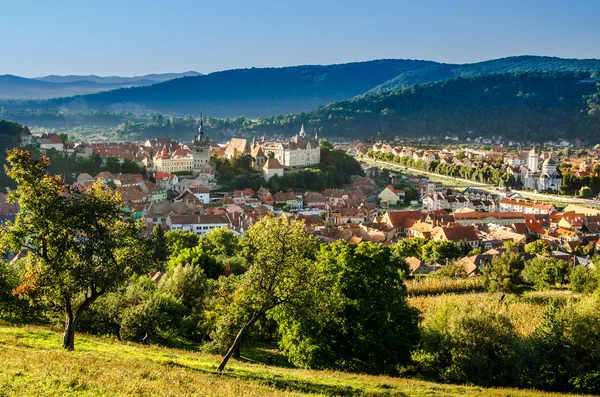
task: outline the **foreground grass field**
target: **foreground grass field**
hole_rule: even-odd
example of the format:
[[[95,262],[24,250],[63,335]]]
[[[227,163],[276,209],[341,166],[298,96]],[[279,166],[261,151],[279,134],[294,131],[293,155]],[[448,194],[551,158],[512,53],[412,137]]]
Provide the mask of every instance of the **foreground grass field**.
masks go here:
[[[4,324],[0,326],[0,396],[216,396],[300,396],[304,395],[429,396],[558,396],[559,394],[510,389],[488,389],[476,387],[448,385],[400,378],[359,375],[328,371],[316,371],[279,367],[233,360],[222,374],[215,370],[220,357],[207,354],[120,342],[112,339],[78,335],[76,339],[76,352],[66,352],[60,346],[60,334],[46,328],[36,327],[18,327]],[[242,349],[242,356],[249,354]]]

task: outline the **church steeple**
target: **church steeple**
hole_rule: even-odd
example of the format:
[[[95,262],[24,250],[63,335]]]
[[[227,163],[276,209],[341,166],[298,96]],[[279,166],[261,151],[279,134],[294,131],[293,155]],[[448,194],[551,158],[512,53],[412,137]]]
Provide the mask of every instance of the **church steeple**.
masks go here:
[[[299,136],[304,137],[306,136],[306,133],[304,128],[304,124],[302,123],[301,129],[299,135]]]
[[[204,140],[203,121],[203,116],[201,111],[200,124],[200,126],[198,130],[198,134],[197,139],[198,142],[202,142]]]

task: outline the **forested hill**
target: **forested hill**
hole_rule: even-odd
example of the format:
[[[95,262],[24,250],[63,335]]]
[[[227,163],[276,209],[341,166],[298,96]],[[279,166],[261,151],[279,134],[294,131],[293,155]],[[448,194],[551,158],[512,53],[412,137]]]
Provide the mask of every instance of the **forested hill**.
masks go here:
[[[465,137],[469,135],[475,136],[504,136],[510,139],[548,140],[559,137],[578,138],[589,141],[598,139],[600,128],[600,96],[597,84],[589,78],[589,73],[557,72],[526,72],[524,73],[494,74],[468,78],[457,78],[441,82],[418,85],[392,92],[328,104],[309,113],[261,118],[253,128],[260,131],[295,132],[303,122],[310,132],[317,132],[321,136],[365,137],[374,136],[379,132],[386,136],[444,136],[449,133]]]
[[[212,117],[233,117],[242,116],[251,117],[311,110],[320,105],[357,96],[405,71],[436,64],[430,61],[396,60],[377,60],[373,61],[321,66],[299,66],[279,68],[254,68],[223,71],[200,76],[186,77],[148,86],[115,90],[92,95],[86,95],[42,101],[25,102],[18,105],[4,105],[10,108],[57,108],[115,110],[149,110],[166,113],[199,115],[201,110]]]
[[[470,77],[487,74],[498,73],[511,73],[531,71],[548,71],[573,72],[584,71],[595,72],[600,71],[600,59],[567,59],[555,57],[527,56],[516,56],[469,64],[437,64],[424,68],[406,71],[368,91],[366,95],[398,90],[413,85],[450,79],[458,77]]]

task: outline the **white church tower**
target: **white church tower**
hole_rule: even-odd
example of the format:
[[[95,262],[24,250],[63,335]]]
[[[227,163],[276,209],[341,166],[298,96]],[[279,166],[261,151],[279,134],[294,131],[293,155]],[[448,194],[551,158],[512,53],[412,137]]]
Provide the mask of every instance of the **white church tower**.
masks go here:
[[[536,151],[535,144],[529,153],[528,158],[528,166],[529,170],[533,173],[537,173],[538,171],[538,167],[539,157]]]

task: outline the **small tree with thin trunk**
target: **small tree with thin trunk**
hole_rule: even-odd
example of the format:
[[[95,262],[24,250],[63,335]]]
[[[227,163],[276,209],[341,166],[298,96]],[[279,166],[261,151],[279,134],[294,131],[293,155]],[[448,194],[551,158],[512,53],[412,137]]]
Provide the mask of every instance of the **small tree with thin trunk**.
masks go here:
[[[230,358],[238,348],[244,335],[252,325],[269,313],[272,309],[281,305],[288,305],[295,306],[302,305],[315,281],[315,274],[314,257],[316,249],[316,245],[311,235],[305,231],[304,222],[287,217],[276,218],[264,217],[248,230],[241,241],[242,252],[249,265],[248,271],[244,274],[236,293],[239,297],[238,307],[243,307],[244,313],[248,313],[243,326],[238,332],[232,344],[218,367],[219,371],[223,370]]]
[[[63,340],[63,348],[74,350],[74,337],[78,322],[84,311],[99,297],[121,285],[129,276],[148,262],[146,245],[137,237],[142,227],[125,214],[120,197],[98,183],[83,192],[64,184],[58,176],[49,175],[46,171],[50,161],[45,155],[34,161],[28,151],[14,149],[9,152],[7,159],[10,166],[6,168],[6,173],[20,185],[7,196],[9,201],[19,203],[20,210],[14,223],[8,223],[2,228],[0,236],[0,250],[27,251],[27,271],[15,293],[22,296],[29,296],[43,300],[52,307],[62,310],[65,315],[65,330]]]

